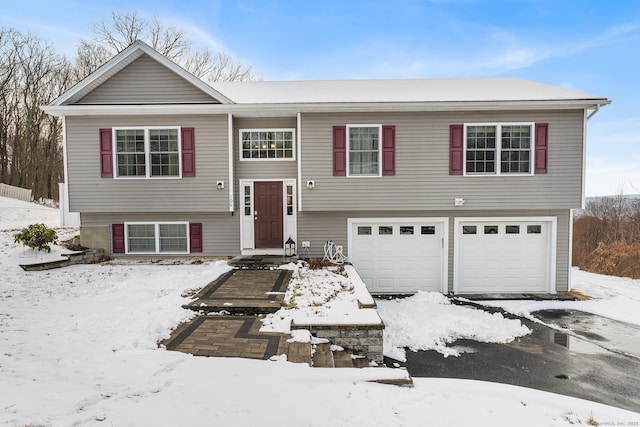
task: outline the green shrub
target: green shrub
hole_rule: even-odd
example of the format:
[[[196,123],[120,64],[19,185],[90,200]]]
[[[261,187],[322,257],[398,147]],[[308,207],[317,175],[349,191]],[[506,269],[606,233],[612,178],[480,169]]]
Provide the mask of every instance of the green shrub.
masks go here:
[[[24,228],[18,233],[14,235],[14,243],[21,243],[31,248],[51,252],[50,244],[55,242],[58,237],[56,232],[52,229],[43,224],[32,224],[25,228]]]

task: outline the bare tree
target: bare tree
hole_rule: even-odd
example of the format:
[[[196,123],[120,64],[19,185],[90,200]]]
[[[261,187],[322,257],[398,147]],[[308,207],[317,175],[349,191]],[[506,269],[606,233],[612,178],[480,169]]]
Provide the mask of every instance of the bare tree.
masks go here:
[[[231,55],[225,52],[213,53],[207,49],[195,50],[184,29],[168,24],[162,23],[156,16],[149,20],[144,20],[135,10],[124,12],[112,12],[110,20],[103,18],[91,27],[96,35],[91,41],[81,40],[78,46],[78,58],[79,64],[78,75],[81,79],[96,69],[110,57],[120,52],[137,40],[143,40],[160,53],[183,67],[196,76],[208,82],[219,81],[247,81],[257,79],[250,66],[246,66],[233,59]]]
[[[101,44],[96,43],[84,40],[80,40],[76,48],[76,55],[72,72],[73,73],[73,77],[76,82],[81,80],[96,70],[110,59],[113,55],[108,48]]]
[[[0,79],[0,109],[2,116],[0,123],[0,176],[3,182],[32,189],[35,197],[57,198],[57,183],[62,179],[62,150],[60,142],[60,123],[58,119],[48,116],[39,107],[50,102],[68,88],[71,82],[71,70],[69,62],[64,58],[56,54],[52,46],[32,34],[24,34],[12,29],[3,29],[0,44],[0,69],[2,73]]]

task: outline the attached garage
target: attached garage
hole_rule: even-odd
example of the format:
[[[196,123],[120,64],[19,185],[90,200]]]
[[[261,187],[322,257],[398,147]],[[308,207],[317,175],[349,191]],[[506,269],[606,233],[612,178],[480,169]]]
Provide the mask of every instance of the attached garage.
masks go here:
[[[538,217],[522,218],[515,218],[456,218],[454,222],[454,292],[458,294],[491,293],[555,293],[555,265],[556,217]]]
[[[447,264],[448,218],[442,218],[353,218],[348,220],[348,257],[372,293],[399,294],[426,291],[447,292]]]

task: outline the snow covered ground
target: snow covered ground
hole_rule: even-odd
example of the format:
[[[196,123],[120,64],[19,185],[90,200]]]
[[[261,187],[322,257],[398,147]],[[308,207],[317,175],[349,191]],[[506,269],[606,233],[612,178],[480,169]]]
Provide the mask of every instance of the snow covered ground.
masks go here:
[[[415,379],[415,387],[410,389],[367,382],[371,379],[398,377],[398,370],[380,368],[358,369],[319,369],[287,362],[197,357],[156,348],[157,341],[168,336],[172,327],[194,315],[180,306],[188,300],[181,296],[184,291],[203,286],[228,269],[225,262],[207,262],[197,265],[166,265],[126,263],[75,266],[42,272],[24,272],[17,266],[22,260],[42,256],[13,243],[13,231],[36,221],[55,226],[59,217],[57,210],[0,198],[0,426],[87,426],[94,425],[135,426],[219,425],[306,426],[420,426],[424,425],[555,426],[586,424],[591,417],[602,425],[639,425],[639,414],[583,400],[507,385],[465,380],[441,379]],[[624,291],[612,296],[609,282],[594,275],[585,275],[605,301],[624,296]],[[416,329],[430,328],[428,323],[413,324]],[[451,305],[441,303],[444,316]]]

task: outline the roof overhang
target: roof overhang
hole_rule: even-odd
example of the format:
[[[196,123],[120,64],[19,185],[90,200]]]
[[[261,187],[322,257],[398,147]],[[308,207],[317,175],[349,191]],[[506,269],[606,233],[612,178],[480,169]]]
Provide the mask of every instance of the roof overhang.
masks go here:
[[[599,99],[530,101],[432,102],[374,103],[352,103],[264,104],[177,104],[113,105],[49,105],[41,107],[46,113],[56,116],[92,116],[153,115],[201,115],[232,114],[239,117],[267,117],[294,116],[299,113],[340,113],[373,112],[434,112],[457,111],[494,111],[517,110],[555,110],[588,109],[598,108],[611,103],[609,99],[597,98]]]

